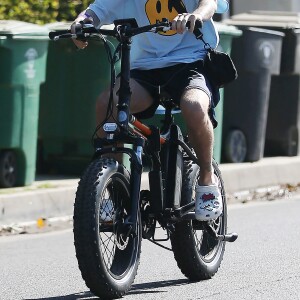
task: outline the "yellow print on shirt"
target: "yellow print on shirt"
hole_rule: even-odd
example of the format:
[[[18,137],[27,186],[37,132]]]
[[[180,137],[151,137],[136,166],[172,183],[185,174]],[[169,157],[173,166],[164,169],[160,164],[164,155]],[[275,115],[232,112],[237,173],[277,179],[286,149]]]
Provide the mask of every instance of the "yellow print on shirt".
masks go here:
[[[185,6],[183,0],[148,0],[145,5],[145,8],[146,14],[149,20],[150,24],[154,24],[158,21],[162,21],[163,18],[167,18],[170,22],[171,21],[179,14],[186,13],[187,11]],[[173,30],[171,30],[167,32],[159,32],[159,34],[166,35],[173,35],[177,32]]]

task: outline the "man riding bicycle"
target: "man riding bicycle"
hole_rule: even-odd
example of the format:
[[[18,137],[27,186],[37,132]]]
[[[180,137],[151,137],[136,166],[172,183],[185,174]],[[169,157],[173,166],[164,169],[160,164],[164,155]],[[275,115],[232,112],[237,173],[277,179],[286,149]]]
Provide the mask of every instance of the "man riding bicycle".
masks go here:
[[[226,0],[132,0],[128,1],[120,0],[97,0],[76,18],[71,29],[75,31],[75,25],[81,21],[93,23],[96,28],[104,24],[111,24],[116,19],[122,19],[135,17],[139,26],[153,24],[166,18],[172,21],[172,30],[156,34],[146,33],[133,37],[131,56],[131,93],[130,111],[138,118],[152,117],[158,105],[160,91],[164,90],[180,108],[187,127],[189,139],[196,153],[200,167],[200,174],[198,184],[196,188],[196,199],[195,214],[197,219],[203,221],[217,219],[222,214],[222,200],[217,181],[213,171],[212,162],[214,134],[212,129],[217,126],[214,109],[219,100],[218,88],[208,79],[203,66],[203,61],[207,53],[207,49],[203,43],[196,39],[192,33],[194,29],[196,20],[203,22],[202,32],[204,39],[212,48],[216,48],[218,43],[218,34],[213,24],[212,17],[215,12],[222,13],[228,9],[228,4]],[[96,108],[97,121],[100,125],[106,116],[109,99],[110,89],[106,89],[98,98]],[[77,47],[83,50],[87,45],[87,41],[73,40]],[[119,80],[118,78],[113,92],[116,99],[119,86]],[[190,23],[189,30],[185,29],[188,21]]]

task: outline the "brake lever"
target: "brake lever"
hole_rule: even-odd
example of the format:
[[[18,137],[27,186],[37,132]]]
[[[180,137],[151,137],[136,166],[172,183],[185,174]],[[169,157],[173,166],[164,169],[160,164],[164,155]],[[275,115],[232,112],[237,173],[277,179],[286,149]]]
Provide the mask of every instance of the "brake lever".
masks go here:
[[[59,39],[70,38],[75,39],[77,38],[77,34],[68,33],[66,34],[62,34],[54,37],[53,39],[54,41],[58,41]]]
[[[165,18],[164,19],[163,17],[162,22],[158,23],[161,25],[159,26],[154,28],[154,32],[156,33],[160,31],[166,32],[170,30],[171,30],[171,26],[172,26],[171,22],[169,22],[169,20]]]
[[[156,34],[158,31],[162,31],[165,32],[171,30],[172,26],[172,23],[167,19],[163,18],[161,24],[160,22],[160,26],[155,28],[154,31]],[[203,35],[200,29],[203,27],[203,22],[200,20],[196,20],[195,25],[193,32],[194,36],[195,34],[196,39],[201,39]],[[190,22],[189,20],[186,24],[186,28],[189,29],[190,27]]]

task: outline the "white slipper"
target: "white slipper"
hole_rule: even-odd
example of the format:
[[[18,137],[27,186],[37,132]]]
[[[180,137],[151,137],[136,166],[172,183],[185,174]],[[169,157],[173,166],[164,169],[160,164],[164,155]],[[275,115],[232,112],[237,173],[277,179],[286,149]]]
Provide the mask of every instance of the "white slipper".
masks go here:
[[[219,189],[217,185],[201,186],[197,185],[196,188],[195,212],[195,218],[200,221],[205,221],[214,220],[218,218],[222,214],[223,206],[222,201],[222,197]]]

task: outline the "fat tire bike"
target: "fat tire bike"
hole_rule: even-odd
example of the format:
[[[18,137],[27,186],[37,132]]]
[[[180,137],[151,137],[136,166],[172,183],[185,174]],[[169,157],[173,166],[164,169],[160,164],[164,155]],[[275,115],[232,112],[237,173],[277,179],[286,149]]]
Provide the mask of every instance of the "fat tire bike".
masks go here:
[[[142,27],[137,26],[135,19],[115,20],[113,29],[95,29],[92,24],[80,24],[76,29],[76,34],[69,31],[57,31],[49,33],[50,39],[73,38],[85,39],[99,38],[107,45],[106,35],[118,39],[119,44],[115,51],[108,51],[113,73],[116,60],[121,59],[120,85],[117,109],[117,116],[113,122],[104,121],[101,125],[106,133],[106,138],[93,137],[95,150],[93,158],[79,181],[74,207],[74,241],[77,259],[82,276],[86,284],[93,294],[105,299],[119,298],[128,292],[136,276],[140,259],[142,239],[146,239],[173,252],[178,266],[184,275],[193,282],[211,278],[219,269],[225,250],[225,243],[236,241],[237,233],[227,233],[227,214],[226,197],[223,180],[217,163],[213,161],[214,174],[217,176],[223,203],[223,214],[215,220],[203,222],[195,219],[195,186],[198,180],[200,168],[195,153],[189,144],[188,137],[182,134],[180,127],[175,123],[172,113],[176,106],[168,96],[161,97],[160,103],[165,109],[165,115],[161,127],[143,124],[130,113],[130,49],[133,36],[146,32],[170,31],[170,23],[166,20]],[[108,158],[108,154],[124,154],[130,156],[130,165],[128,169],[114,158]],[[149,190],[141,190],[141,178],[146,160],[148,166]],[[165,231],[165,238],[159,238],[156,234],[159,226]],[[193,30],[197,38],[201,35],[201,25],[197,24],[198,29]],[[171,248],[164,246],[161,240],[170,240]],[[112,75],[112,82],[116,77]]]

